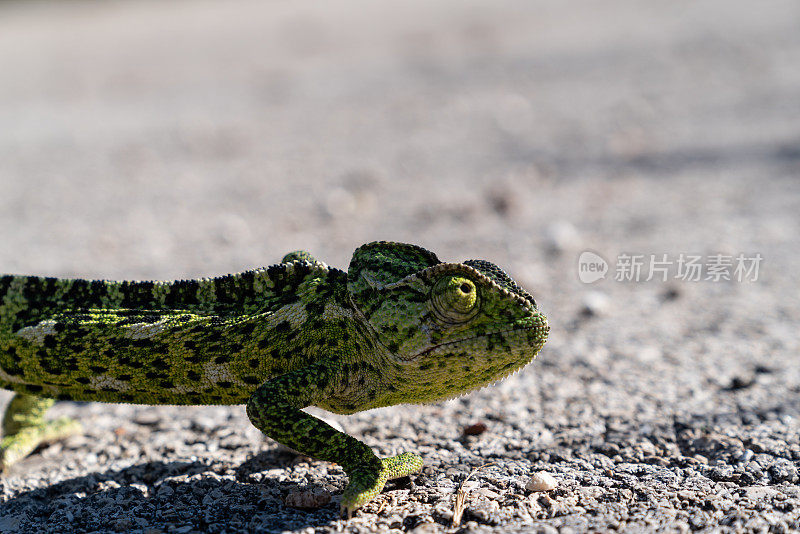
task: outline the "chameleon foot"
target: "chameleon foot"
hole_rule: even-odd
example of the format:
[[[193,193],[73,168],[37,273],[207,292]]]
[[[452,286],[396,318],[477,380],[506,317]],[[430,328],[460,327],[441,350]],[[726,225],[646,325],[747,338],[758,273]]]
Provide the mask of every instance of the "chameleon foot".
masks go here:
[[[62,418],[52,421],[44,420],[45,413],[55,403],[53,399],[43,398],[26,394],[17,393],[8,404],[2,422],[3,438],[0,442],[0,472],[31,453],[41,444],[58,440],[82,431],[78,422],[68,418]]]
[[[42,444],[53,442],[81,432],[81,426],[79,422],[65,417],[53,421],[49,421],[35,426],[23,427],[13,434],[4,437],[0,443],[0,473],[18,461],[27,456]]]
[[[350,481],[342,497],[340,506],[342,514],[348,518],[352,516],[353,512],[377,496],[382,490],[387,481],[416,473],[422,469],[423,461],[420,456],[410,453],[405,453],[381,460],[381,467],[379,471],[375,471],[369,468],[360,468],[350,471],[348,475]]]

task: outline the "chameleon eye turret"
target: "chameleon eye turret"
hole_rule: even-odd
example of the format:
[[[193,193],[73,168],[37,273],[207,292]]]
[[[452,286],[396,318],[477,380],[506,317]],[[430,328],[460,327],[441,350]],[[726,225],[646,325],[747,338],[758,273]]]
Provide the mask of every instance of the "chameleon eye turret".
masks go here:
[[[447,323],[464,323],[474,317],[479,311],[479,297],[477,288],[471,280],[462,276],[444,276],[433,286],[431,297],[433,309],[439,319]]]
[[[45,421],[44,414],[56,399],[151,404],[245,404],[250,421],[268,436],[308,456],[341,464],[350,480],[340,504],[348,514],[376,496],[388,480],[420,471],[423,458],[409,452],[381,460],[363,443],[301,410],[312,404],[342,414],[401,403],[422,403],[455,396],[497,381],[529,363],[545,343],[549,327],[530,294],[524,291],[502,270],[484,259],[444,264],[433,253],[418,246],[378,241],[357,248],[347,271],[332,268],[303,251],[288,253],[278,265],[220,277],[168,282],[100,281],[0,275],[0,387],[16,391],[3,419],[4,438],[0,442],[0,467],[5,467],[33,452],[39,444],[81,431],[78,423],[68,420]]]

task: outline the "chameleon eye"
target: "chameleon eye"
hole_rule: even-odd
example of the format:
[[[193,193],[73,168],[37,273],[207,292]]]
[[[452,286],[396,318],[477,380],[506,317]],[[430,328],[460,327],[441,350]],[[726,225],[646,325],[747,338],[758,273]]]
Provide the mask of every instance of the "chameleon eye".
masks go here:
[[[435,313],[442,320],[449,323],[459,323],[467,321],[476,315],[478,311],[478,292],[476,286],[470,279],[459,276],[445,276],[437,281],[432,290],[431,299]]]

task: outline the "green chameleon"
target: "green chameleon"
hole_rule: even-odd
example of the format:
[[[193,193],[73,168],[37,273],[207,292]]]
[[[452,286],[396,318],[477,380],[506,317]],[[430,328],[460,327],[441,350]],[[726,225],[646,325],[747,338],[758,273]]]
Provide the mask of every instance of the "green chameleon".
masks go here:
[[[357,248],[347,271],[331,268],[302,251],[288,254],[279,265],[219,277],[169,282],[97,281],[21,276],[0,276],[0,387],[17,392],[4,413],[0,468],[8,466],[32,452],[39,445],[79,431],[80,425],[71,419],[45,420],[43,415],[56,400],[119,402],[155,405],[245,404],[250,421],[269,437],[306,455],[341,465],[351,480],[341,499],[342,511],[348,515],[380,493],[386,481],[420,471],[423,459],[411,452],[380,460],[365,444],[300,410],[311,405],[342,414],[402,403],[425,403],[450,398],[495,382],[528,364],[543,346],[550,327],[531,296],[494,264],[479,259],[447,264],[420,246],[378,241]]]

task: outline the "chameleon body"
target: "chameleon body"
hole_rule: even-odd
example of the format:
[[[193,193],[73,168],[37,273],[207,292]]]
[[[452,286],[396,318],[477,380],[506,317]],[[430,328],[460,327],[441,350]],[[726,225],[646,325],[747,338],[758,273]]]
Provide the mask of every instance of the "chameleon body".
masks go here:
[[[250,421],[268,436],[304,454],[340,464],[351,479],[340,504],[348,514],[377,495],[387,480],[420,471],[423,460],[410,452],[380,460],[365,444],[300,410],[311,405],[342,414],[401,403],[424,403],[450,398],[497,381],[530,362],[543,345],[550,327],[532,298],[495,265],[481,260],[445,264],[423,247],[379,241],[356,249],[347,272],[329,267],[304,252],[289,253],[279,265],[220,277],[170,282],[94,281],[23,276],[0,276],[0,387],[16,391],[3,420],[2,462],[5,467],[28,454],[41,443],[76,432],[80,426],[70,420],[45,421],[44,414],[55,399],[150,404],[246,404]]]

